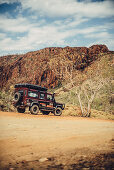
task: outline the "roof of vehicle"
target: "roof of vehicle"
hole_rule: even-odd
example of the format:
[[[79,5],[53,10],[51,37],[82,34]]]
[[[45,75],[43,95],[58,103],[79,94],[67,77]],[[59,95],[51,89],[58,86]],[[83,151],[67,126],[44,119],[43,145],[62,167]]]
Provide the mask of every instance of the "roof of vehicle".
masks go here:
[[[24,83],[26,84],[16,84],[14,87],[16,88],[23,87],[31,89],[34,89],[40,91],[47,91],[48,89],[47,88],[35,85]]]

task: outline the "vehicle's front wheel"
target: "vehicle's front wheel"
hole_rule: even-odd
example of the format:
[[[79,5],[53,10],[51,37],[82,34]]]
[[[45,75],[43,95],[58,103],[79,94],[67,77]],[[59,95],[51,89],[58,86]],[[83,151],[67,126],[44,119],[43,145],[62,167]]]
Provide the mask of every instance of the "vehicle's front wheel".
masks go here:
[[[56,116],[60,116],[62,113],[62,109],[59,107],[58,106],[55,110],[54,115]]]
[[[25,112],[25,108],[19,108],[18,106],[17,111],[20,113],[24,113]]]
[[[37,115],[39,111],[39,109],[38,105],[34,104],[30,109],[31,114],[33,114]]]

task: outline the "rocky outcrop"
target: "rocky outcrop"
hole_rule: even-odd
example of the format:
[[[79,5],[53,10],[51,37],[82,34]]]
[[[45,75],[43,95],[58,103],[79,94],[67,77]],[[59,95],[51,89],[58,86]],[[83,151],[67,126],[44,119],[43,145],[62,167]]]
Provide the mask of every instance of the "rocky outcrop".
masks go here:
[[[109,52],[108,48],[104,45],[94,45],[89,48],[85,47],[68,47],[68,46],[64,48],[58,47],[51,47],[36,51],[27,53],[23,55],[10,55],[2,57],[0,57],[0,88],[3,88],[8,89],[12,84],[21,83],[28,83],[40,85],[47,87],[54,87],[58,85],[59,81],[56,74],[54,72],[50,67],[50,62],[54,59],[55,63],[59,57],[61,60],[63,56],[66,60],[73,61],[74,67],[75,69],[82,70],[98,58],[100,53],[105,53]],[[57,67],[61,67],[60,65]]]

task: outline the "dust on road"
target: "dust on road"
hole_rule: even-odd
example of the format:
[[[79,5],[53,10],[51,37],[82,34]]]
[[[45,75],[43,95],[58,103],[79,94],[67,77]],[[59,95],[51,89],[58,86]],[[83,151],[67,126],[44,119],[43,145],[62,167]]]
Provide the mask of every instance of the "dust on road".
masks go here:
[[[88,118],[66,117],[58,117],[50,115],[37,115],[37,116],[26,114],[6,112],[0,112],[0,168],[26,169],[71,169],[90,168],[94,167],[95,169],[104,168],[113,168],[113,149],[114,121],[110,121],[100,120]]]

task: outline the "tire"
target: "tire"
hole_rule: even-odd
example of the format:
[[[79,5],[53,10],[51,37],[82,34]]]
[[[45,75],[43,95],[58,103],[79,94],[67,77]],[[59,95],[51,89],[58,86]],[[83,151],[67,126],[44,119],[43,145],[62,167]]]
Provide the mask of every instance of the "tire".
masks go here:
[[[50,112],[48,111],[42,111],[42,114],[45,115],[49,115]]]
[[[39,111],[39,109],[38,105],[34,104],[30,109],[31,114],[37,115]]]
[[[20,113],[24,113],[25,112],[25,108],[19,108],[18,106],[17,111]]]
[[[56,116],[60,116],[62,113],[62,109],[59,107],[58,106],[55,110],[54,115]]]
[[[20,98],[21,98],[21,94],[18,92],[17,91],[14,95],[14,102],[19,102]]]

